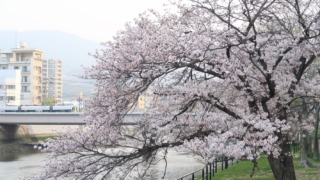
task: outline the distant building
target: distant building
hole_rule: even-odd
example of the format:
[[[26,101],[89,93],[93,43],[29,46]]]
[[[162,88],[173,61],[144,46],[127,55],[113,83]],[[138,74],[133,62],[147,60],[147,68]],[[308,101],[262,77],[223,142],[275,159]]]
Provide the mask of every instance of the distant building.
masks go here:
[[[18,48],[14,48],[9,51],[3,52],[5,51],[0,51],[0,69],[4,70],[8,69],[21,70],[21,105],[41,105],[42,99],[42,51],[36,49],[28,48],[26,46],[26,42],[20,43]]]
[[[5,70],[1,69],[0,70],[0,106],[13,105],[20,105],[21,103],[21,72],[20,70],[6,69]]]
[[[138,100],[137,109],[141,110],[145,109],[145,96],[139,96]]]
[[[49,60],[43,60],[42,67],[42,72],[43,84],[42,82],[43,91],[42,89],[43,99],[53,98],[55,102],[55,104],[62,104],[62,64],[61,60],[51,59],[47,59]]]

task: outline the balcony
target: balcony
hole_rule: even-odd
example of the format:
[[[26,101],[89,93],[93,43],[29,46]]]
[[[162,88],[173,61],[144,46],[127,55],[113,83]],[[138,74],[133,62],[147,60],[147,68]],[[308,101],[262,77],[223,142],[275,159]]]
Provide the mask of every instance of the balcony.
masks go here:
[[[9,59],[5,58],[6,57],[1,57],[0,60],[0,62],[9,62]]]

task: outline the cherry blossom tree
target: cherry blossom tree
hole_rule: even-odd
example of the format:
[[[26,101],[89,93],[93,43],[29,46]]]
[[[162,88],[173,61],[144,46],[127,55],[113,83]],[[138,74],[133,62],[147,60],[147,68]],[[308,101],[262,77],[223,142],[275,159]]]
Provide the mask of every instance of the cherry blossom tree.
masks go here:
[[[298,97],[315,96],[319,89],[315,79],[306,78],[305,73],[320,54],[320,8],[317,0],[191,0],[174,2],[174,13],[159,14],[153,11],[143,14],[116,34],[112,41],[105,43],[105,48],[94,55],[97,60],[96,65],[86,69],[86,78],[96,79],[96,90],[93,97],[88,101],[85,111],[86,126],[79,130],[62,134],[59,138],[46,142],[49,159],[44,173],[40,178],[46,179],[50,178],[69,177],[80,179],[152,179],[154,174],[153,166],[160,161],[165,161],[168,148],[191,152],[206,163],[221,155],[237,158],[246,157],[252,160],[259,158],[261,154],[266,154],[275,179],[280,180],[296,180],[290,148],[291,141],[298,131],[312,130],[314,117],[299,119],[297,114],[290,110],[290,106]],[[139,96],[146,96],[146,106],[144,115],[135,120],[136,125],[130,126],[126,125],[126,115],[136,106]]]

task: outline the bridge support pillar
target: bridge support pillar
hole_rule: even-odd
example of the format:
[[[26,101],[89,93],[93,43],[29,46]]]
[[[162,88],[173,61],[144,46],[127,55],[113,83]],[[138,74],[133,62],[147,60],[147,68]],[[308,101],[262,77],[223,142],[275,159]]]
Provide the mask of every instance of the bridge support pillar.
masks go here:
[[[1,140],[6,141],[14,141],[16,138],[16,133],[19,127],[17,124],[0,124],[0,130],[1,136]]]

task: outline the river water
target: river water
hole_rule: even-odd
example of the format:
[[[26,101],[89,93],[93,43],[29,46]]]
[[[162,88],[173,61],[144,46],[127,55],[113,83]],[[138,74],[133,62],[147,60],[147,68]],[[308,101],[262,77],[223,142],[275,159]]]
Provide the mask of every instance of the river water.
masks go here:
[[[32,149],[32,147],[22,147],[21,149],[20,147],[18,152],[1,152],[0,157],[0,180],[17,180],[21,179],[26,176],[32,177],[34,175],[38,174],[40,171],[45,162],[45,156],[44,154]]]
[[[0,153],[0,180],[17,180],[21,179],[26,176],[31,177],[34,175],[38,174],[41,170],[45,163],[45,154],[33,151],[29,149],[25,151],[17,153]],[[192,155],[184,153],[179,153],[169,149],[168,158],[168,162],[167,171],[166,175],[164,179],[169,180],[175,179],[191,172],[192,171],[202,168],[203,164],[199,163],[198,161],[194,159]],[[160,163],[157,168],[161,175],[164,168],[164,164]],[[158,178],[161,179],[161,177]]]

